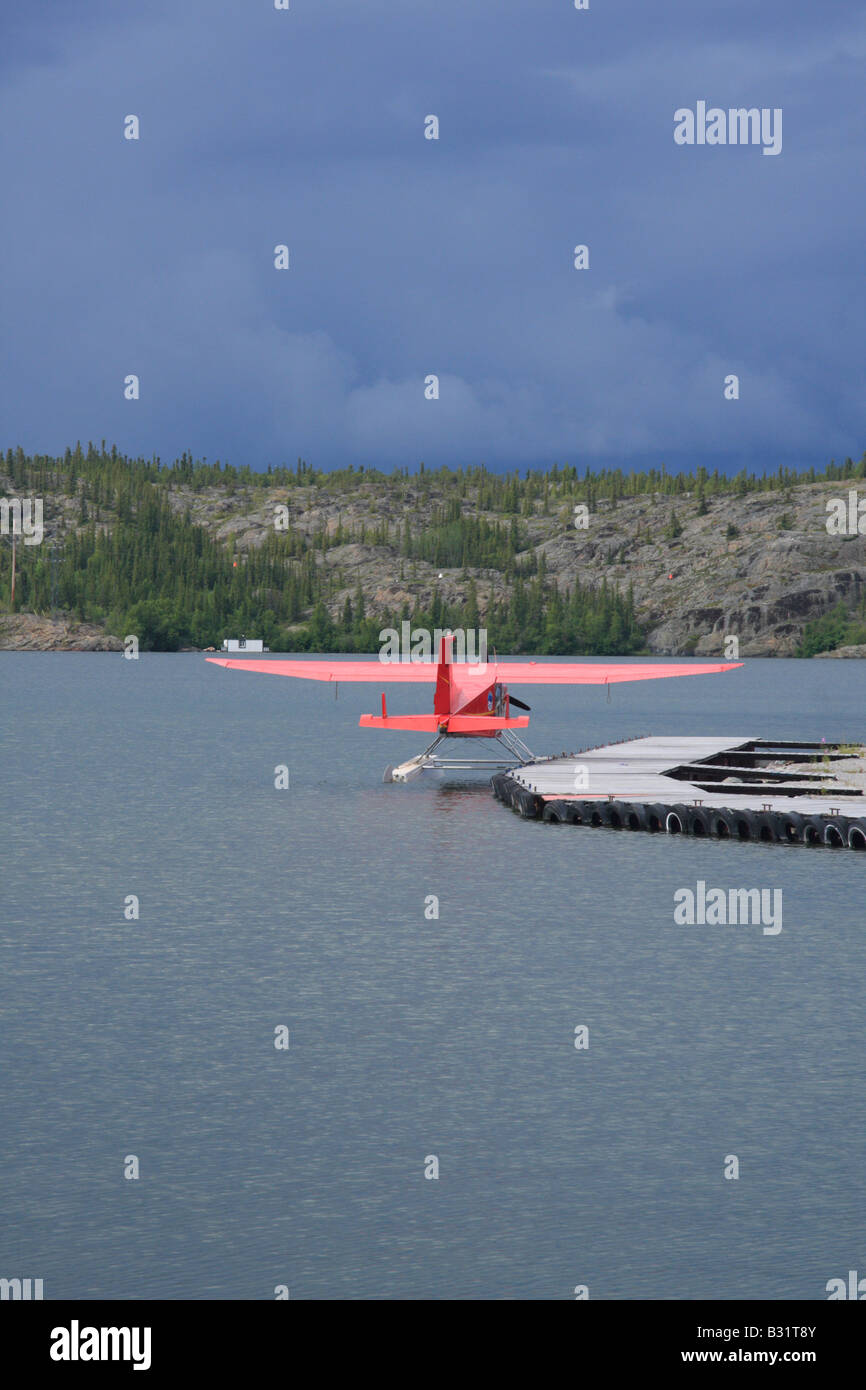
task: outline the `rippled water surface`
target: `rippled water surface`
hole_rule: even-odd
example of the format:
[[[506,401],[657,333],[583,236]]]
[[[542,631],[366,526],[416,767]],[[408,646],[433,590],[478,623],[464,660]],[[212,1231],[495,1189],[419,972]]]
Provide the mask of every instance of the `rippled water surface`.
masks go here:
[[[484,782],[421,780],[406,787],[382,784],[382,767],[419,751],[425,736],[359,731],[358,714],[378,707],[378,687],[318,685],[225,671],[194,655],[0,654],[2,729],[0,1276],[44,1278],[46,1298],[271,1298],[280,1283],[296,1298],[569,1298],[584,1283],[593,1298],[824,1298],[826,1280],[866,1266],[864,1132],[866,854],[590,831],[524,822],[494,801]],[[864,662],[753,662],[727,675],[600,689],[516,689],[534,707],[528,742],[541,753],[651,732],[811,738],[866,738]],[[712,886],[781,888],[785,925],[775,938],[754,927],[676,926],[673,892],[701,880]],[[390,687],[389,711],[428,709],[429,690]],[[123,919],[128,894],[140,897],[140,920]],[[291,1029],[288,1053],[273,1047],[278,1024]],[[740,1179],[724,1180],[726,1155],[739,1157]],[[589,1050],[573,1048],[577,1024],[589,1026]],[[290,768],[290,789],[274,789],[276,765]],[[438,1156],[440,1180],[424,1180],[426,1156]],[[124,1180],[124,1158],[135,1154],[141,1178]],[[424,917],[428,896],[439,897],[439,919]]]

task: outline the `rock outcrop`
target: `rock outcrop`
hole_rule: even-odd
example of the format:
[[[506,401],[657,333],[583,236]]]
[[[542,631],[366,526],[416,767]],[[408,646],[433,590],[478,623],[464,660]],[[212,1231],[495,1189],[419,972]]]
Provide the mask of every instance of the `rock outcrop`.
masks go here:
[[[12,615],[0,615],[0,650],[50,650],[71,651],[118,652],[123,650],[123,643],[118,637],[106,634],[103,629],[93,624],[71,622],[64,619],[52,619],[29,613],[20,613]]]

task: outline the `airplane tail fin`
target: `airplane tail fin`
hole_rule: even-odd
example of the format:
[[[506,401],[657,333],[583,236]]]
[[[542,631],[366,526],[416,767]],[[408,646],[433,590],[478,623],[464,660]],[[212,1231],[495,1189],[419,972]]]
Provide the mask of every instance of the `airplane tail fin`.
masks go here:
[[[452,687],[450,671],[454,638],[453,634],[444,634],[440,641],[440,649],[434,697],[434,714],[441,716],[446,716],[451,713],[452,703]]]

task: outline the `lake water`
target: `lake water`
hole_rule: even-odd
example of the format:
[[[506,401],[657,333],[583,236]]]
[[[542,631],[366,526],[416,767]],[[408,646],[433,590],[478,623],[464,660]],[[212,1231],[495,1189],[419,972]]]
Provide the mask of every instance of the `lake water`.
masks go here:
[[[597,831],[524,822],[494,800],[484,781],[422,779],[407,786],[383,785],[382,769],[421,750],[425,736],[358,730],[358,714],[378,709],[379,687],[303,683],[218,669],[197,655],[0,654],[2,729],[0,1276],[44,1278],[45,1298],[269,1298],[284,1284],[294,1298],[571,1298],[582,1283],[592,1298],[824,1299],[827,1279],[866,1269],[863,1061],[866,1032],[866,854]],[[534,708],[527,740],[539,754],[652,732],[863,740],[866,663],[755,661],[725,675],[601,689],[515,688]],[[709,886],[782,888],[784,929],[675,925],[673,893],[700,879]],[[390,713],[429,709],[431,688],[389,687]],[[278,763],[290,768],[289,790],[273,787]],[[129,894],[141,899],[138,921],[123,918]],[[589,1049],[575,1050],[574,1028],[589,1026]],[[289,1051],[274,1049],[277,1026],[290,1028]],[[726,1155],[738,1156],[740,1178],[724,1179]],[[124,1179],[126,1156],[139,1158],[139,1180]],[[427,1156],[439,1158],[439,1180],[424,1179]],[[428,896],[439,897],[439,919],[424,917]]]

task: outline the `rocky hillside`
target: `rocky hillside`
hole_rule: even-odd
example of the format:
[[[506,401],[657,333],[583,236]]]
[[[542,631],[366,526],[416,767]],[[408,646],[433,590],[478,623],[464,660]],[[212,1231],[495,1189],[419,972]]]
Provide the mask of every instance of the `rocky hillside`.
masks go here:
[[[482,627],[489,609],[514,590],[515,565],[498,568],[423,560],[411,542],[436,522],[442,529],[446,502],[461,519],[479,519],[520,536],[515,568],[547,585],[633,587],[635,611],[651,653],[721,656],[726,636],[737,636],[740,656],[794,655],[807,625],[839,608],[860,612],[866,598],[866,535],[829,534],[827,503],[858,488],[866,503],[866,480],[791,482],[773,489],[644,493],[613,498],[590,494],[585,528],[574,526],[574,498],[582,494],[553,479],[508,506],[492,507],[490,487],[468,488],[433,475],[398,475],[393,481],[377,475],[316,474],[301,486],[252,475],[252,481],[203,486],[173,479],[158,486],[179,521],[198,523],[242,566],[273,537],[276,508],[286,507],[293,541],[322,580],[327,610],[336,619],[361,590],[368,618],[463,604],[472,585]],[[117,493],[83,493],[80,479],[68,490],[60,482],[46,499],[45,544],[68,542],[70,536],[111,530],[118,520]],[[0,616],[0,647],[114,649],[115,638],[97,622],[89,627],[66,620],[94,616],[81,611],[55,623],[20,614]],[[0,497],[27,496],[20,482],[0,472]],[[8,578],[10,546],[7,536],[0,539],[0,582]],[[865,640],[854,634],[831,645]]]
[[[853,609],[866,598],[866,535],[830,535],[827,530],[827,499],[847,496],[849,489],[834,481],[795,486],[786,496],[771,492],[706,499],[702,516],[697,497],[642,497],[597,501],[583,530],[575,528],[571,510],[522,520],[535,553],[545,556],[547,575],[563,586],[575,582],[633,586],[637,613],[646,630],[648,650],[662,654],[720,654],[727,634],[739,636],[741,656],[793,656],[807,622],[822,617],[840,602]],[[371,611],[386,612],[417,601],[428,608],[436,589],[447,602],[465,600],[468,577],[476,579],[481,619],[503,579],[482,569],[440,569],[420,562],[402,563],[397,547],[352,543],[327,549],[320,563],[338,567],[347,582],[332,602],[335,614],[359,579]],[[237,553],[261,545],[271,529],[274,503],[284,500],[284,489],[260,490],[256,496],[174,495],[174,506],[186,507],[220,538],[231,538]],[[399,526],[400,514],[375,494],[354,497],[349,509],[345,499],[320,488],[291,523],[311,535],[362,521],[372,530],[384,520]]]

